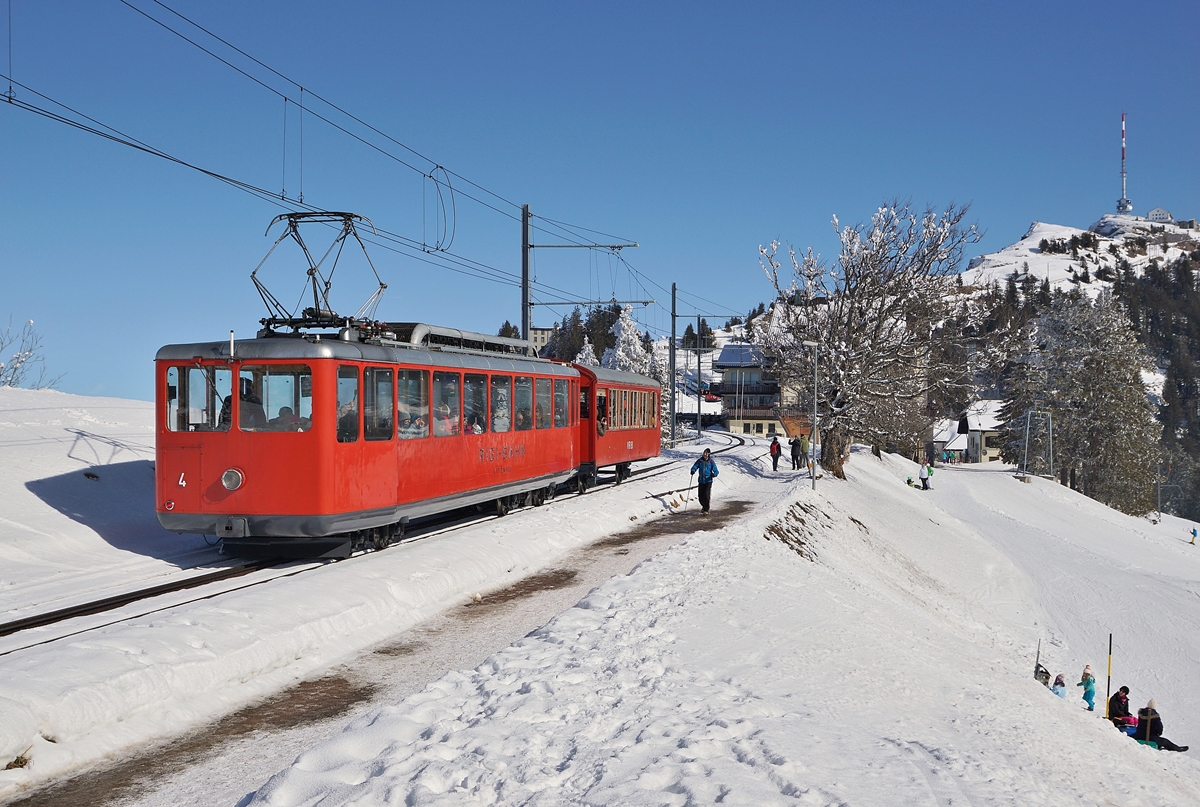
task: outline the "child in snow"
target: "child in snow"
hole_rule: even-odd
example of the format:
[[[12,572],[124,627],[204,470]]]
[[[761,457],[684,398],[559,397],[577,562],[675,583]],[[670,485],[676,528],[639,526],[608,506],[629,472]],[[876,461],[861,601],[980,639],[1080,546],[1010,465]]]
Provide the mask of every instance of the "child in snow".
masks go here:
[[[1052,692],[1059,697],[1065,699],[1066,695],[1065,682],[1063,674],[1058,674],[1051,689]]]
[[[1088,711],[1094,711],[1095,687],[1095,678],[1092,672],[1091,666],[1086,664],[1082,674],[1081,681],[1076,685],[1084,687],[1083,699],[1088,705]]]

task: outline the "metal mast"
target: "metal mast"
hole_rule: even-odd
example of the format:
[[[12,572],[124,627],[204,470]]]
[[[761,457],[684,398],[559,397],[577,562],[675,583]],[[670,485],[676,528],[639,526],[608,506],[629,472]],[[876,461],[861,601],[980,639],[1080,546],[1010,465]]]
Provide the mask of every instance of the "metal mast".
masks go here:
[[[1126,185],[1126,127],[1125,123],[1126,119],[1125,113],[1122,113],[1121,120],[1121,172],[1122,194],[1117,203],[1117,213],[1127,215],[1133,212],[1133,203],[1127,198]]]

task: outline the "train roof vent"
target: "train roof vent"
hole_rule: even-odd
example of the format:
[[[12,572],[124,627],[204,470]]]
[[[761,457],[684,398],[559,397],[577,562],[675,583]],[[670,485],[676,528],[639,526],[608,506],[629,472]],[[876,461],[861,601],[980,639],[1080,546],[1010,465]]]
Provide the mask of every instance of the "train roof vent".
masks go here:
[[[419,323],[384,323],[386,330],[394,335],[396,344],[429,349],[456,351],[493,355],[536,357],[536,352],[529,341],[496,336]]]

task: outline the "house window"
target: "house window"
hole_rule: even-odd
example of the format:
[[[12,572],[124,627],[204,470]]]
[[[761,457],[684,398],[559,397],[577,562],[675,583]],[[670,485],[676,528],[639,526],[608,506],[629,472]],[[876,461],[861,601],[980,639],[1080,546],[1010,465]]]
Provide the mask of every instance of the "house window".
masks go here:
[[[747,422],[743,422],[742,427],[743,425],[743,434],[751,434],[751,424]]]
[[[763,433],[763,425],[761,422],[755,424],[755,432],[759,434]]]
[[[768,434],[776,434],[776,424],[771,422],[768,426]]]

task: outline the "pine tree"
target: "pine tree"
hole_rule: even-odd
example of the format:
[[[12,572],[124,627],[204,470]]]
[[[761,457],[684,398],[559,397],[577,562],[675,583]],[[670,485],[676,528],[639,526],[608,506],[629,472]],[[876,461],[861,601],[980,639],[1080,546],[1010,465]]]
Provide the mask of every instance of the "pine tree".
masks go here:
[[[583,345],[574,359],[574,363],[590,367],[596,367],[600,366],[600,362],[597,358],[594,349],[585,333],[583,340]]]
[[[606,350],[601,360],[601,366],[610,369],[646,375],[649,369],[649,356],[642,346],[640,332],[631,315],[631,307],[626,306],[622,309],[619,317],[612,327],[611,331],[615,339],[615,346]]]
[[[1140,374],[1150,366],[1127,316],[1108,290],[1103,290],[1093,303],[1077,291],[1055,293],[1049,310],[1032,323],[1026,337],[1028,352],[1014,364],[1008,382],[1010,398],[1004,412],[1005,459],[1018,462],[1025,437],[1026,412],[1032,409],[1053,412],[1054,461],[1061,478],[1076,477],[1081,492],[1124,512],[1140,515],[1153,509],[1155,476],[1160,430]],[[1041,455],[1041,432],[1031,434],[1030,456]]]
[[[498,332],[498,336],[502,337],[519,339],[521,336],[520,328],[519,328],[506,319]]]

